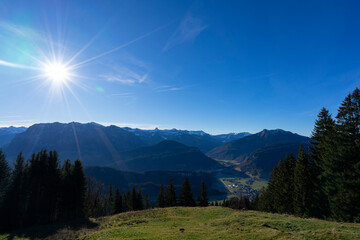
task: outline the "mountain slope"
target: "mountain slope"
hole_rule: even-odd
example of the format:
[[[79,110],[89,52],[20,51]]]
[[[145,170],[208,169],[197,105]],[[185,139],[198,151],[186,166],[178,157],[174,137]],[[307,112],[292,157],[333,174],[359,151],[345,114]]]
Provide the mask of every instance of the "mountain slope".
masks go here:
[[[240,160],[238,166],[241,171],[249,173],[254,176],[260,176],[263,178],[268,179],[274,167],[278,164],[279,160],[284,158],[287,154],[292,153],[296,157],[298,153],[299,149],[299,143],[295,142],[296,143],[282,143],[270,145],[256,150],[250,154]],[[310,145],[306,143],[302,143],[306,151]]]
[[[9,160],[14,160],[20,151],[28,158],[32,153],[40,151],[41,149],[54,150],[58,151],[60,159],[64,160],[68,158],[73,160],[79,158],[83,161],[84,165],[104,165],[115,161],[120,160],[119,152],[147,145],[135,135],[118,127],[114,126],[105,127],[95,123],[91,123],[83,124],[74,122],[66,124],[60,123],[36,124],[30,127],[24,132],[16,135],[10,143],[4,150],[7,155]]]
[[[17,127],[9,126],[11,127],[6,127],[0,128],[0,148],[4,147],[7,144],[11,142],[11,141],[15,136],[15,135],[23,132],[27,130],[26,129],[25,127]]]
[[[232,160],[241,171],[245,171],[255,175],[260,175],[263,177],[268,178],[273,167],[277,165],[278,161],[282,158],[284,158],[286,154],[291,153],[297,154],[300,144],[307,146],[310,139],[306,137],[286,131],[278,129],[274,130],[264,130],[258,133],[228,143],[212,150],[207,154],[208,156],[218,160]]]
[[[109,166],[124,170],[137,171],[139,172],[153,170],[213,170],[222,167],[216,161],[206,156],[197,148],[187,146],[177,142],[169,140],[165,140],[155,145],[147,147],[144,147],[121,153],[121,160],[107,166]]]

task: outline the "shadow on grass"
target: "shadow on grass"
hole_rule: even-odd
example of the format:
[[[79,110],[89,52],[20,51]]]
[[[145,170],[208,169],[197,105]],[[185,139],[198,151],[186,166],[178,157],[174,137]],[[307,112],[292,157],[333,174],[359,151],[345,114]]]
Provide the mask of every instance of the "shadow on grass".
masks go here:
[[[5,239],[10,240],[18,238],[28,238],[32,240],[39,239],[74,239],[87,232],[97,227],[99,224],[95,223],[88,219],[77,219],[79,220],[74,220],[66,222],[62,222],[45,225],[39,225],[27,228],[14,231],[8,234]]]

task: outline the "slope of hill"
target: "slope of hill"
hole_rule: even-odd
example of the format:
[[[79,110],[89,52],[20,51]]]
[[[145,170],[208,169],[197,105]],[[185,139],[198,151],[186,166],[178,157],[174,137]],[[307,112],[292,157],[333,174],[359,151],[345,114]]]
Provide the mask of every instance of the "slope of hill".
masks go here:
[[[15,136],[15,135],[23,132],[26,131],[26,127],[17,127],[9,126],[11,127],[6,127],[0,128],[0,148],[4,147],[7,144],[11,142],[11,141]]]
[[[219,163],[203,154],[200,150],[194,147],[190,147],[174,141],[166,140],[155,145],[141,148],[139,148],[121,153],[121,160],[109,165],[108,166],[123,170],[135,171],[142,172],[140,171],[159,170],[212,170],[222,167]]]
[[[360,239],[360,224],[350,223],[342,223],[326,221],[315,219],[305,219],[292,216],[252,211],[240,211],[219,207],[199,207],[193,208],[176,207],[172,208],[154,209],[135,212],[129,212],[102,218],[94,219],[90,221],[76,221],[65,224],[56,224],[44,226],[40,226],[5,234],[0,235],[0,239],[59,239],[80,239],[85,240],[100,239],[104,240],[111,239],[150,239],[154,240],[161,239],[244,239],[321,239],[325,240],[341,239],[345,240]]]
[[[135,134],[143,141],[149,145],[152,145],[160,142],[164,140],[171,140],[176,141],[185,145],[199,148],[203,152],[205,153],[216,147],[233,140],[241,138],[251,134],[249,133],[233,133],[217,135],[211,135],[202,131],[193,131],[172,129],[168,130],[161,130],[157,129],[151,130],[147,130],[127,128],[122,128]]]
[[[118,127],[114,126],[105,127],[95,123],[91,123],[83,124],[74,122],[66,124],[60,123],[36,124],[30,127],[24,132],[16,135],[9,145],[3,148],[10,161],[15,159],[17,154],[21,151],[28,158],[32,153],[40,151],[41,149],[54,150],[58,151],[59,157],[63,160],[68,158],[73,160],[79,158],[83,161],[84,165],[102,165],[110,163],[114,161],[120,160],[119,152],[147,145],[135,135]]]
[[[274,167],[278,164],[279,160],[284,158],[287,154],[292,153],[296,157],[298,153],[299,149],[299,143],[278,143],[280,144],[275,144],[264,147],[256,150],[245,157],[239,162],[238,166],[240,170],[248,173],[254,176],[260,176],[263,178],[268,179]],[[308,149],[309,145],[308,143],[302,143],[305,149]]]
[[[218,160],[230,160],[242,171],[247,171],[253,174],[260,175],[266,178],[268,177],[272,169],[282,157],[283,159],[287,153],[292,153],[296,154],[300,144],[307,146],[311,138],[309,138],[283,130],[277,129],[275,130],[264,130],[258,133],[228,143],[212,150],[207,154],[208,156]]]
[[[122,190],[130,190],[134,186],[137,188],[140,184],[143,192],[149,194],[150,198],[155,201],[161,184],[167,185],[171,177],[174,182],[175,188],[179,191],[186,176],[188,178],[193,188],[193,192],[196,197],[199,192],[202,179],[205,181],[210,199],[224,199],[228,193],[225,187],[212,173],[195,171],[149,171],[141,173],[132,172],[115,170],[115,169],[104,167],[87,167],[85,170],[86,175],[96,179],[103,183],[106,187],[110,183]]]

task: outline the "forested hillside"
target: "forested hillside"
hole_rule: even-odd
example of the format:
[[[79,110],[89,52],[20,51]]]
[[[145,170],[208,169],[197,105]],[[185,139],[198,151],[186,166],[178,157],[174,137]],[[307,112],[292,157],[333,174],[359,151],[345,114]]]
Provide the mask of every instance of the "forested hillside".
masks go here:
[[[329,218],[341,221],[360,222],[360,176],[360,90],[357,88],[350,94],[345,99],[341,104],[334,119],[327,109],[323,108],[319,114],[314,127],[310,151],[309,156],[301,146],[297,159],[291,154],[282,159],[274,169],[271,175],[267,189],[262,192],[258,200],[258,210],[294,214],[300,216],[311,216],[323,218]]]

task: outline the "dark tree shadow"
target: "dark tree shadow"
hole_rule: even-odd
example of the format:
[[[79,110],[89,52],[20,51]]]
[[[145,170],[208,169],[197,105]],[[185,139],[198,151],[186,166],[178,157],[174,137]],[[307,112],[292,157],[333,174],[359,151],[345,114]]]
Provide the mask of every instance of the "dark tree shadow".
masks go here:
[[[15,230],[17,231],[10,232],[6,239],[10,240],[14,239],[18,237],[28,238],[33,240],[36,239],[74,239],[87,232],[91,231],[91,229],[95,229],[98,225],[98,224],[88,219],[77,219],[79,220],[74,220],[66,222],[60,222],[51,224],[43,225],[38,225],[23,229]]]

